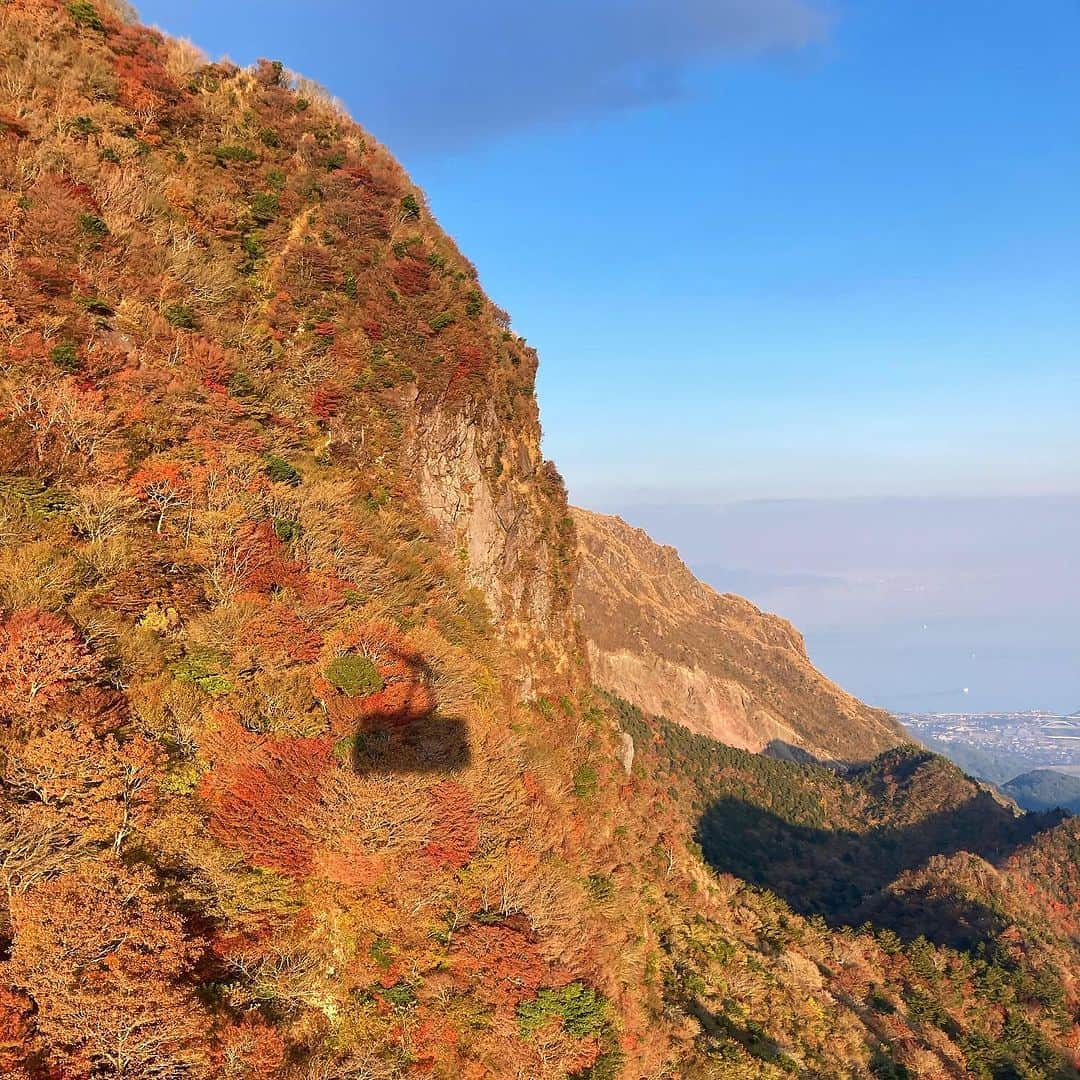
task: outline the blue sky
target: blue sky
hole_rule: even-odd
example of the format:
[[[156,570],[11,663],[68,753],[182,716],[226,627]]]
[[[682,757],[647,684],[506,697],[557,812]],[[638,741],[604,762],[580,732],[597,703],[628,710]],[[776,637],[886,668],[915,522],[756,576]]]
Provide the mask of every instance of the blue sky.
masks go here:
[[[142,17],[241,63],[267,55],[321,81],[405,161],[440,219],[480,268],[484,284],[542,356],[540,387],[548,450],[564,470],[575,498],[598,505],[635,498],[711,498],[1080,491],[1080,198],[1080,66],[1076,62],[1080,9],[1073,0],[951,0],[947,3],[870,0],[821,6],[809,0],[585,0],[524,5],[495,0],[400,4],[283,0],[168,3],[141,3]]]
[[[575,501],[642,521],[687,551],[716,540],[685,506],[721,507],[746,500],[936,497],[951,508],[975,497],[1080,494],[1080,64],[1080,7],[1072,0],[860,0],[572,0],[527,4],[498,0],[386,2],[154,0],[138,4],[142,18],[239,62],[274,57],[322,83],[405,162],[443,224],[478,266],[486,288],[541,355],[539,386],[547,452],[560,465]],[[887,627],[904,604],[869,591],[864,613]],[[1060,706],[1080,707],[1080,684],[1063,667],[1058,676]],[[1044,669],[1019,664],[1013,688],[1025,700]],[[866,669],[841,652],[829,669],[849,684]],[[1000,521],[1003,532],[1025,527],[1021,501]],[[726,564],[732,572],[770,572],[770,567]],[[1080,636],[1066,666],[1080,671]],[[768,516],[765,530],[786,528]]]

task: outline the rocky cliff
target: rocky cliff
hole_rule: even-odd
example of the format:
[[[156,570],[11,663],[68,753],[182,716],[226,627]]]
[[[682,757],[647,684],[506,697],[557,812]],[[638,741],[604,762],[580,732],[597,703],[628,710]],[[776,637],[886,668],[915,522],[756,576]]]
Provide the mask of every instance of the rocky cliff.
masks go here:
[[[656,544],[646,533],[615,517],[574,509],[581,563],[575,594],[594,681],[645,709],[736,747],[782,755],[805,753],[826,762],[865,760],[891,746],[908,741],[900,726],[886,713],[864,705],[822,675],[808,659],[801,634],[785,620],[762,612],[747,600],[728,594],[722,595],[695,578],[673,548]]]

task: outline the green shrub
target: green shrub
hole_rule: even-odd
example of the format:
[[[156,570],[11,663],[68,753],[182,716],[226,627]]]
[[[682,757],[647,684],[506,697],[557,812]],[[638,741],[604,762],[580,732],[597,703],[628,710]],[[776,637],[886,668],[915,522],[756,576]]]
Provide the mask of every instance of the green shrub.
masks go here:
[[[197,325],[197,319],[194,310],[189,306],[179,303],[173,303],[166,307],[163,314],[167,322],[174,327],[184,329],[194,329]]]
[[[253,232],[245,232],[241,238],[241,249],[248,257],[251,264],[248,268],[249,270],[254,268],[254,263],[263,258],[265,254],[265,249],[257,233]]]
[[[256,388],[250,377],[244,371],[234,371],[230,377],[228,383],[228,390],[233,396],[240,397],[254,396]]]
[[[209,765],[196,759],[178,761],[170,765],[160,784],[161,788],[169,794],[180,795],[191,794],[209,769]]]
[[[267,224],[274,220],[279,211],[279,198],[271,192],[259,192],[253,197],[250,208],[253,219],[260,224]]]
[[[273,482],[285,483],[295,487],[301,483],[302,478],[300,472],[292,465],[284,459],[274,455],[270,455],[265,459],[264,472]]]
[[[613,896],[615,889],[614,882],[610,876],[602,873],[592,873],[585,879],[585,887],[590,898],[596,902],[605,902]]]
[[[266,146],[270,148],[276,148],[280,146],[280,139],[277,131],[271,127],[261,128],[259,135],[260,141]]]
[[[81,365],[75,344],[71,340],[54,346],[50,353],[51,360],[62,370],[69,373],[77,372]]]
[[[102,316],[111,316],[115,313],[113,307],[105,301],[98,297],[90,297],[78,295],[74,298],[76,303],[78,304],[91,314]]]
[[[232,681],[222,672],[226,665],[226,659],[222,653],[213,649],[196,647],[173,667],[174,675],[179,681],[192,683],[205,693],[216,695],[227,693],[232,690]]]
[[[369,948],[369,955],[381,969],[386,970],[392,965],[393,961],[390,940],[385,937],[376,937]]]
[[[401,1008],[409,1008],[415,1005],[417,1001],[416,995],[407,982],[400,982],[389,988],[379,987],[378,991],[384,999],[394,1006]]]
[[[74,132],[84,136],[88,136],[96,133],[100,130],[97,124],[91,117],[85,116],[76,117],[72,122],[71,127]]]
[[[235,162],[248,163],[256,160],[257,154],[251,149],[242,145],[231,144],[217,147],[213,152],[217,164],[224,165],[228,162]]]
[[[579,1038],[597,1034],[606,1026],[608,1007],[606,1000],[599,994],[581,982],[575,982],[556,989],[541,989],[532,1001],[522,1002],[518,1005],[517,1012],[519,1029],[524,1037],[531,1036],[552,1019],[560,1018],[564,1029],[568,1034]]]
[[[402,198],[400,203],[403,216],[406,220],[420,218],[421,209],[418,201],[413,193],[408,193]]]
[[[447,312],[444,312],[433,317],[430,321],[429,325],[434,332],[438,332],[451,325],[456,321],[453,315]]]
[[[874,1054],[869,1066],[871,1074],[878,1080],[907,1080],[910,1076],[909,1070],[903,1065],[895,1061],[885,1050],[879,1049]]]
[[[298,523],[287,519],[278,518],[273,520],[273,530],[278,539],[283,543],[290,543],[299,536],[300,530]]]
[[[78,216],[78,223],[82,231],[86,234],[97,239],[103,238],[109,234],[109,230],[107,225],[104,220],[95,215],[87,213],[80,213]]]
[[[335,171],[341,168],[344,164],[346,160],[346,154],[344,150],[337,150],[327,156],[324,162],[325,168],[329,171]]]
[[[85,0],[73,0],[67,6],[68,13],[78,25],[101,31],[105,29],[104,25],[94,6]]]
[[[466,314],[470,317],[474,318],[479,316],[483,310],[483,295],[477,290],[472,290],[467,294],[466,307]]]
[[[282,191],[286,184],[286,179],[285,175],[281,170],[275,169],[270,169],[266,175],[266,182],[269,187],[276,191]]]
[[[625,1061],[625,1055],[620,1048],[615,1047],[607,1050],[601,1054],[593,1064],[582,1070],[569,1074],[568,1080],[617,1080]]]
[[[348,696],[362,696],[377,692],[383,688],[383,681],[375,665],[368,657],[356,653],[335,658],[327,666],[324,673],[329,682]]]
[[[598,776],[594,767],[588,763],[582,763],[575,771],[573,778],[573,787],[575,795],[581,798],[587,798],[595,795],[598,788]]]

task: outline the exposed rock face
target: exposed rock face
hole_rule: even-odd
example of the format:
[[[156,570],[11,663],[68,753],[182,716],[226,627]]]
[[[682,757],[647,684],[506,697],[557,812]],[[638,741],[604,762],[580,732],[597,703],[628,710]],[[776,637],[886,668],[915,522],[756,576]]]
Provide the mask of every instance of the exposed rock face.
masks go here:
[[[539,670],[565,672],[582,654],[580,634],[574,619],[570,585],[574,564],[574,542],[563,483],[553,465],[543,460],[540,449],[540,428],[534,405],[525,423],[515,428],[501,420],[495,403],[490,401],[476,410],[438,409],[418,415],[412,444],[420,501],[457,546],[471,583],[483,592],[499,629],[527,684]]]
[[[784,619],[764,613],[741,597],[720,594],[695,578],[672,547],[658,545],[644,532],[619,519],[574,508],[581,564],[575,595],[594,681],[650,712],[664,715],[692,729],[739,748],[795,756],[809,754],[824,761],[843,762],[867,759],[893,745],[909,741],[898,724],[888,714],[860,703],[817,671],[807,656],[802,636]]]

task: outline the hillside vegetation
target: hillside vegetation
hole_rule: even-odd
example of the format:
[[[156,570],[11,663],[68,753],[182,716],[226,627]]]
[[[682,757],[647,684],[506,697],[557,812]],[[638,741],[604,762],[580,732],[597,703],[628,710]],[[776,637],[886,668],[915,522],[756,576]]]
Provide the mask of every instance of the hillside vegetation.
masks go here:
[[[1060,808],[1073,813],[1080,813],[1080,777],[1049,769],[1036,769],[1015,777],[1001,787],[1003,791],[1026,810],[1040,811]]]
[[[572,611],[577,542],[558,472],[540,456],[534,354],[480,289],[475,271],[433,220],[422,195],[392,159],[321,92],[271,61],[243,71],[142,27],[108,3],[2,0],[0,17],[0,1075],[18,1080],[277,1080],[725,1078],[1077,1077],[1077,828],[1016,818],[931,757],[897,750],[852,777],[733,750],[593,691]],[[904,921],[961,902],[994,914],[976,933],[920,936]],[[716,818],[725,798],[747,809]]]

